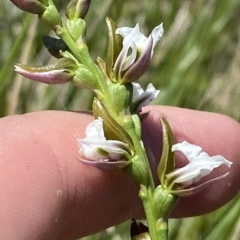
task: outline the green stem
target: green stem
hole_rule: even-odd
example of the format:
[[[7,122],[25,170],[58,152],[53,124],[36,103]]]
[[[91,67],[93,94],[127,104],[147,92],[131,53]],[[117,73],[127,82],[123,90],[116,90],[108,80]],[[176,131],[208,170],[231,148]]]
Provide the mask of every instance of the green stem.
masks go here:
[[[158,236],[156,226],[156,221],[153,209],[152,200],[152,193],[151,189],[147,189],[145,186],[141,185],[140,187],[139,196],[142,201],[146,218],[148,224],[149,232],[151,239],[152,240],[158,240]]]
[[[153,197],[152,192],[150,188],[147,189],[145,186],[141,185],[140,187],[139,196],[142,201],[146,217],[147,222],[148,224],[149,232],[151,239],[152,240],[168,240],[168,219],[166,218],[161,218],[158,220],[156,220],[155,211],[153,204]]]
[[[56,26],[56,33],[65,43],[79,62],[86,66],[95,77],[99,85],[99,89],[101,90],[104,95],[106,88],[107,90],[106,82],[104,78],[99,69],[93,61],[89,53],[87,45],[84,42],[76,44],[76,43],[66,28],[61,26]]]

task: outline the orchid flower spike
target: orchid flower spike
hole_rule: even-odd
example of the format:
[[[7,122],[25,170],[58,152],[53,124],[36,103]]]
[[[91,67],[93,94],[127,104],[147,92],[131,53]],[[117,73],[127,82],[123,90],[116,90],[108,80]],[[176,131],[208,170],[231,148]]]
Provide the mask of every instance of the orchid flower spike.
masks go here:
[[[204,177],[210,174],[213,170],[213,169],[217,168],[222,165],[226,165],[229,169],[233,163],[225,159],[222,155],[218,155],[210,157],[206,152],[203,152],[201,147],[194,145],[184,141],[184,142],[176,144],[172,146],[172,152],[178,151],[182,152],[186,157],[189,162],[186,166],[182,167],[183,168],[176,169],[166,175],[166,181],[167,189],[170,189],[169,192],[180,196],[185,196],[193,194],[199,191],[211,182],[222,178],[228,175],[228,173],[221,175],[220,176],[203,183],[195,187],[186,188],[200,181]]]
[[[113,67],[115,74],[115,78],[120,82],[131,82],[135,81],[144,74],[148,67],[150,63],[151,58],[153,54],[153,50],[159,40],[162,36],[164,31],[162,22],[159,26],[155,27],[148,38],[142,34],[139,30],[139,23],[133,28],[125,27],[117,28],[115,32],[123,37],[122,48],[117,58]]]
[[[129,158],[127,150],[128,144],[117,140],[107,140],[104,135],[103,124],[103,119],[99,117],[89,124],[86,129],[86,138],[82,139],[77,139],[80,154],[84,157],[79,160],[86,164],[91,165],[97,167],[101,169],[110,170],[115,170],[120,169],[126,166],[131,162],[127,160]]]

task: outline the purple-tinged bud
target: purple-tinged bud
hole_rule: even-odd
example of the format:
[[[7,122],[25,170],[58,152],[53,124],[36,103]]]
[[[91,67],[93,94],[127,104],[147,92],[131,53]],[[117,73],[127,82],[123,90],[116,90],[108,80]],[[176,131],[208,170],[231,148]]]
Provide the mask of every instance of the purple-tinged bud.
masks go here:
[[[92,0],[71,0],[67,6],[66,9],[66,15],[68,19],[73,19],[80,18],[84,19],[88,11],[91,1]]]
[[[19,8],[24,11],[34,14],[38,14],[38,17],[48,24],[52,29],[55,29],[57,25],[61,25],[61,19],[59,13],[54,4],[52,1],[53,0],[9,0]]]
[[[60,84],[64,83],[73,79],[76,68],[76,64],[72,59],[66,58],[60,58],[55,64],[42,67],[32,67],[22,64],[16,64],[15,67],[15,71],[24,76],[32,80],[48,84]]]
[[[22,10],[33,14],[42,14],[45,10],[48,5],[48,1],[46,0],[10,0],[12,3]]]

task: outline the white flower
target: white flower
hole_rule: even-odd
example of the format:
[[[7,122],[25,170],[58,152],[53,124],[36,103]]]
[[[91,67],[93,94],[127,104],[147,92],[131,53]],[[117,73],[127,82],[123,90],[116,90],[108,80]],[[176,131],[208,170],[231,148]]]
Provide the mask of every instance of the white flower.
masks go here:
[[[127,154],[126,150],[128,145],[120,141],[114,140],[107,140],[104,135],[103,126],[103,119],[99,117],[89,124],[86,129],[86,138],[82,139],[77,139],[78,143],[79,150],[80,154],[86,159],[79,159],[83,162],[87,164],[96,166],[97,167],[107,169],[115,169],[123,167],[127,165],[128,161],[123,159]]]
[[[147,69],[150,63],[150,60],[153,54],[153,50],[159,40],[162,36],[164,31],[163,28],[163,23],[154,28],[152,32],[148,38],[143,35],[139,30],[139,23],[134,28],[124,27],[116,29],[116,34],[120,34],[123,38],[123,47],[117,58],[113,68],[115,72],[116,77],[120,79],[123,78],[125,82],[131,82],[137,80]]]
[[[152,83],[148,84],[147,88],[145,91],[141,88],[140,84],[136,83],[132,83],[133,87],[133,94],[132,98],[133,110],[134,112],[138,112],[140,111],[142,107],[147,106],[151,101],[157,97],[160,92],[160,90],[156,90]]]
[[[204,177],[212,172],[213,170],[221,165],[226,165],[229,169],[233,163],[225,159],[222,155],[218,155],[210,157],[206,152],[203,152],[201,147],[193,145],[185,141],[184,142],[176,144],[172,146],[172,151],[180,151],[185,155],[189,162],[186,166],[175,170],[167,174],[166,178],[168,183],[177,184],[177,189],[173,189],[172,192],[178,195],[189,195],[202,189],[207,184],[213,181],[220,179],[224,177],[229,173],[224,174],[216,178],[210,180],[196,187],[188,189],[183,189],[199,181]]]

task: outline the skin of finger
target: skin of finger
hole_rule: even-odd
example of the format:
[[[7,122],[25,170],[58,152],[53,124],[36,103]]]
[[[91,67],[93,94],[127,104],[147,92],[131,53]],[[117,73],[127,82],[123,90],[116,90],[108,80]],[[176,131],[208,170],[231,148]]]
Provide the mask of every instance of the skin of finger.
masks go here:
[[[0,157],[0,169],[4,169],[0,176],[0,216],[5,216],[0,218],[0,233],[3,239],[74,239],[80,236],[84,236],[102,229],[129,218],[136,213],[136,203],[138,188],[132,181],[122,174],[105,172],[83,164],[78,161],[79,155],[75,138],[83,138],[85,129],[88,123],[94,119],[91,115],[67,112],[56,112],[48,111],[27,114],[20,116],[12,116],[1,119],[0,124]]]
[[[109,173],[81,164],[76,160],[79,156],[76,144],[76,137],[84,137],[84,130],[87,124],[92,120],[92,116],[65,112],[53,112],[49,111],[5,118],[1,120],[0,125],[1,133],[5,133],[0,138],[1,153],[0,168],[5,170],[0,177],[0,189],[3,189],[0,201],[4,203],[0,205],[0,215],[5,217],[0,220],[0,231],[10,237],[14,228],[17,235],[6,239],[12,239],[17,236],[20,239],[35,239],[71,239],[89,234],[133,216],[142,217],[141,206],[137,197],[138,187],[120,173]],[[202,143],[202,148],[212,154],[221,154],[218,149],[222,149],[227,159],[237,161],[239,157],[234,150],[240,139],[231,135],[239,133],[239,127],[236,122],[226,117],[213,114],[193,112],[174,108],[156,107],[151,109],[151,114],[143,123],[143,135],[149,151],[155,159],[159,158],[161,150],[161,129],[159,125],[159,116],[166,117],[173,128],[175,141],[190,140]],[[230,177],[223,182],[224,188],[209,188],[197,195],[179,201],[173,216],[193,215],[209,211],[214,209],[212,202],[218,207],[230,199],[239,188],[234,185],[238,180],[235,171],[231,171]],[[211,139],[205,139],[204,134],[209,134],[210,129],[217,137],[213,144]],[[218,131],[220,125],[228,127],[226,131]],[[223,147],[227,143],[231,146],[231,151]],[[204,125],[204,131],[200,132],[201,125]],[[199,119],[211,118],[206,122]],[[239,168],[239,161],[234,168]],[[219,127],[214,130],[213,125]],[[147,143],[151,138],[151,144]],[[189,202],[194,203],[190,207]],[[215,197],[221,196],[220,200]],[[182,211],[184,206],[186,212]]]

